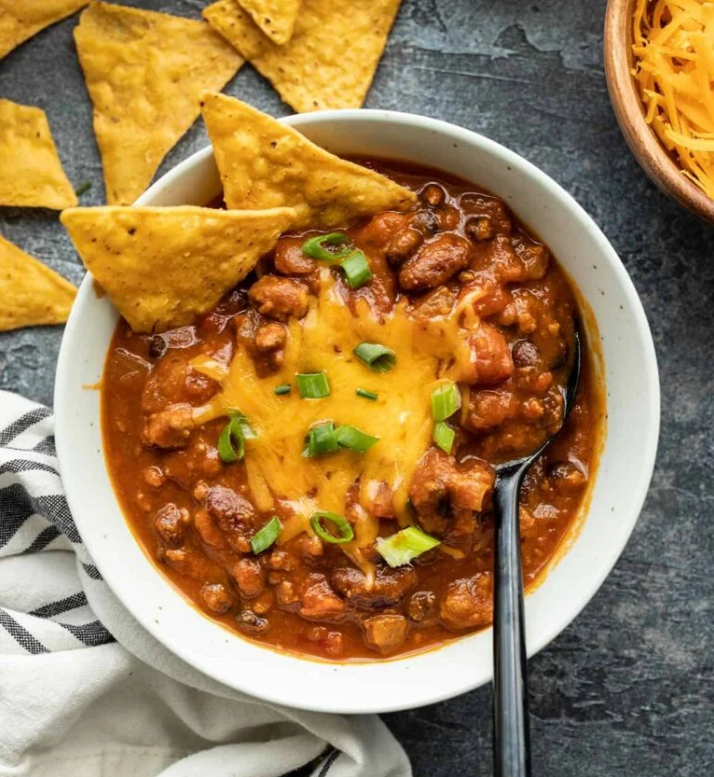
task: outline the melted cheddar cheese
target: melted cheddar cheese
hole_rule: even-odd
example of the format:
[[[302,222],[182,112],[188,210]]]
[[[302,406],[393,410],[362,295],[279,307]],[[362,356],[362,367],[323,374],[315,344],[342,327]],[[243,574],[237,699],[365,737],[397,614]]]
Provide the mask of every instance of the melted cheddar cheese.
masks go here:
[[[286,501],[295,514],[285,525],[279,541],[283,544],[304,530],[310,532],[309,517],[318,509],[344,514],[346,492],[359,479],[359,504],[353,508],[355,541],[341,546],[368,574],[374,570],[361,556],[360,548],[370,544],[378,537],[379,523],[370,510],[380,483],[386,483],[392,491],[396,515],[403,526],[411,520],[407,502],[411,475],[432,438],[431,392],[445,379],[458,380],[472,359],[467,335],[479,322],[473,311],[473,292],[464,296],[448,315],[423,321],[408,315],[406,299],[397,303],[391,313],[379,319],[363,299],[356,300],[354,313],[341,296],[329,269],[322,269],[319,295],[311,298],[309,311],[303,320],[290,319],[285,359],[280,371],[269,377],[257,377],[254,361],[244,347],[238,347],[228,368],[206,357],[196,357],[191,366],[221,383],[223,389],[211,402],[195,411],[196,423],[204,423],[236,409],[246,415],[258,436],[246,442],[245,466],[249,487],[258,509],[269,512],[276,497]],[[380,440],[363,455],[347,450],[316,458],[303,457],[305,435],[313,424],[326,421],[354,426]],[[374,373],[352,353],[355,346],[364,341],[385,344],[397,354],[397,366],[385,374]],[[321,399],[301,399],[294,383],[295,373],[327,372],[331,395]],[[364,400],[355,394],[358,387],[377,393],[377,401]],[[289,395],[275,395],[274,388],[287,382],[293,386]]]
[[[683,174],[692,180],[710,197],[714,198],[714,3],[708,0],[636,0],[633,25],[633,49],[636,59],[633,71],[646,111],[646,120],[653,128],[662,143],[679,160]]]

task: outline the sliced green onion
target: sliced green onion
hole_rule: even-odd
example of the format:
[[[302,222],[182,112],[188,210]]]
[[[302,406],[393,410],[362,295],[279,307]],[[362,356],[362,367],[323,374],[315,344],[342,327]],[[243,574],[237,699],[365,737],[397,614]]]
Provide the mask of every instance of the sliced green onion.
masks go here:
[[[437,446],[444,450],[447,454],[451,453],[452,448],[455,437],[455,430],[444,421],[440,421],[435,424],[433,434],[433,440]]]
[[[258,435],[250,423],[247,417],[237,409],[230,409],[227,414],[229,417],[237,419],[244,439],[247,440],[257,439]]]
[[[291,389],[290,384],[283,384],[275,387],[274,392],[276,395],[285,395],[290,393]]]
[[[245,440],[243,431],[240,420],[237,416],[233,416],[220,433],[218,441],[218,449],[219,457],[223,463],[229,464],[242,459],[245,453]]]
[[[389,348],[380,344],[363,342],[353,349],[353,353],[369,367],[373,372],[380,373],[386,373],[397,365],[396,354]]]
[[[358,250],[353,250],[341,263],[341,267],[345,274],[347,282],[352,289],[358,289],[372,279],[372,274],[368,263],[364,253]]]
[[[378,538],[375,547],[378,553],[383,557],[390,567],[397,567],[408,563],[415,558],[439,545],[439,541],[414,526],[410,526],[387,538]]]
[[[353,426],[341,426],[336,429],[335,436],[337,441],[341,446],[360,453],[364,453],[372,447],[380,438],[371,436]]]
[[[79,185],[76,190],[75,193],[77,197],[81,196],[92,188],[93,184],[91,181],[85,181]]]
[[[378,394],[361,388],[358,388],[356,391],[357,396],[374,401],[378,400]]]
[[[314,259],[336,263],[345,258],[351,253],[352,249],[349,245],[350,241],[349,237],[345,233],[339,232],[334,232],[328,234],[315,236],[306,240],[302,246],[302,253]],[[346,246],[338,250],[330,250],[325,246]]]
[[[432,392],[431,397],[432,413],[436,422],[444,421],[455,413],[461,406],[461,394],[456,384],[449,382],[441,385]]]
[[[301,398],[315,399],[330,396],[330,387],[328,378],[326,372],[318,372],[320,373],[296,374],[296,381]]]
[[[351,541],[354,537],[354,532],[352,527],[346,519],[341,516],[331,512],[317,512],[312,515],[310,521],[311,525],[316,534],[322,539],[330,543],[339,544],[345,543]],[[335,528],[339,534],[336,536],[327,530],[323,525],[323,521],[329,521]]]
[[[305,445],[302,455],[306,458],[312,458],[335,452],[339,450],[339,446],[336,436],[334,426],[332,422],[325,422],[325,423],[314,426],[309,430],[305,440]]]
[[[272,545],[281,533],[282,529],[282,524],[277,516],[273,516],[250,540],[253,553],[257,555]]]

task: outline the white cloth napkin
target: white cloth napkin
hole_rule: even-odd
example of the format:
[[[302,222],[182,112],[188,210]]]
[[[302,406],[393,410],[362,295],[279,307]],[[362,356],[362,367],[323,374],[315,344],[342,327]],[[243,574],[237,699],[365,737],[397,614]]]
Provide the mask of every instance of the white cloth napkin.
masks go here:
[[[303,712],[260,702],[209,679],[166,650],[135,621],[106,586],[83,545],[64,499],[55,456],[51,411],[11,393],[0,391],[0,776],[83,777],[278,777],[315,760],[314,777],[410,777],[411,769],[403,750],[376,715],[351,717]]]

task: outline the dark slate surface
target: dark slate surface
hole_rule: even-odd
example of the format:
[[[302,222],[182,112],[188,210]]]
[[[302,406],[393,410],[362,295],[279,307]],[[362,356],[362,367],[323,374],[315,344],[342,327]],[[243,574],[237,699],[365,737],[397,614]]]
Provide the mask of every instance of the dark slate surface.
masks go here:
[[[714,451],[712,441],[714,378],[710,360],[714,282],[713,231],[663,196],[642,174],[618,132],[606,92],[601,53],[605,0],[405,0],[366,107],[403,109],[456,122],[504,143],[545,170],[575,196],[612,240],[642,297],[658,348],[663,388],[663,427],[658,465],[647,504],[630,543],[612,575],[576,622],[530,663],[535,773],[552,777],[658,777],[706,775],[714,765],[714,586],[711,573],[714,544],[712,528]],[[73,18],[46,31],[0,62],[0,96],[44,107],[72,183],[94,182],[83,204],[98,204],[102,195],[101,168],[90,126],[90,107],[72,46]],[[412,757],[416,776],[449,777],[454,774],[490,775],[490,690],[484,688],[456,700],[384,718]],[[54,367],[62,331],[48,328],[0,335],[0,386],[51,403]],[[76,282],[83,274],[54,213],[0,208],[0,232]],[[290,112],[260,75],[245,66],[227,91],[277,116]],[[164,171],[206,143],[204,129],[197,124],[163,164]],[[149,0],[131,4],[196,17],[203,0]]]

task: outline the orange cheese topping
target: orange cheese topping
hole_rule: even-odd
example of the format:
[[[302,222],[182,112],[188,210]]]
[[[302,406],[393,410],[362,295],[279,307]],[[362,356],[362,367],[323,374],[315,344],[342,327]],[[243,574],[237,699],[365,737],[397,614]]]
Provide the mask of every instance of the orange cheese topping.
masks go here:
[[[633,28],[635,66],[633,70],[646,111],[646,118],[667,150],[673,154],[681,165],[683,174],[692,180],[710,197],[714,198],[714,2],[702,0],[636,0]]]
[[[471,358],[467,335],[479,322],[473,311],[473,296],[464,297],[449,315],[422,322],[407,314],[406,300],[399,301],[391,313],[379,321],[362,298],[357,301],[354,315],[339,293],[328,268],[321,272],[321,292],[311,299],[309,312],[302,321],[290,320],[285,359],[281,370],[268,378],[258,378],[252,357],[239,346],[228,369],[205,356],[194,359],[191,366],[220,382],[223,390],[206,405],[194,411],[197,423],[204,423],[237,408],[247,416],[259,437],[246,441],[245,465],[249,486],[258,509],[271,511],[276,496],[290,503],[296,516],[288,521],[280,538],[283,543],[302,531],[310,531],[309,518],[317,509],[344,514],[346,492],[359,478],[360,490],[354,542],[341,546],[362,568],[369,568],[358,551],[378,537],[379,521],[372,516],[370,508],[379,483],[386,483],[392,490],[396,515],[404,526],[411,520],[407,502],[411,476],[420,457],[430,445],[433,427],[430,394],[445,379],[457,381]],[[330,419],[337,425],[351,425],[381,439],[364,454],[345,450],[319,458],[303,458],[304,437],[311,426]],[[373,373],[351,351],[363,341],[384,344],[397,354],[397,367],[384,374]],[[329,397],[313,400],[301,399],[294,381],[296,373],[326,371],[332,392]],[[357,387],[379,394],[375,402],[356,397]],[[291,394],[277,396],[275,386],[291,383]]]

